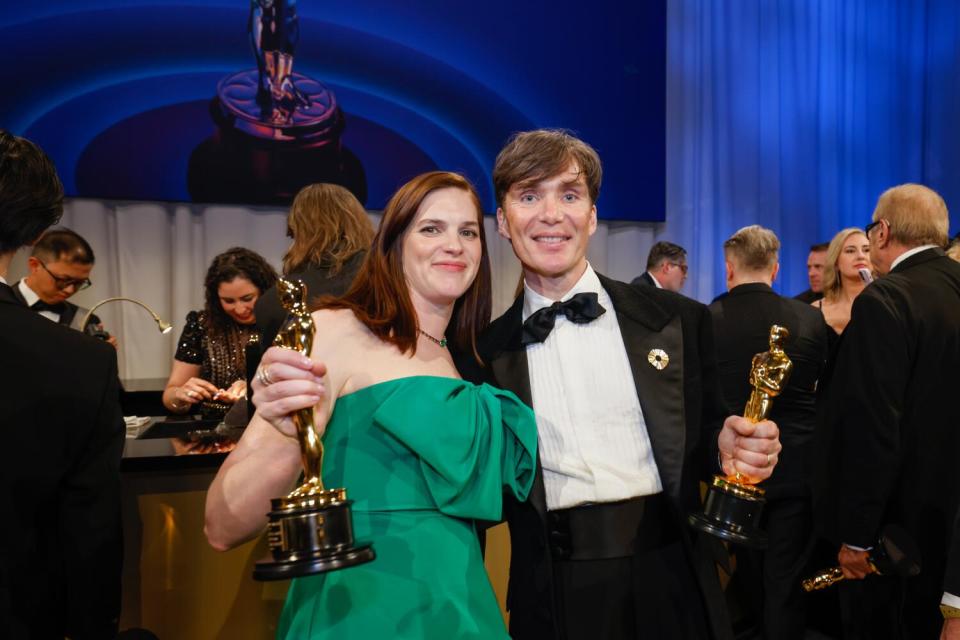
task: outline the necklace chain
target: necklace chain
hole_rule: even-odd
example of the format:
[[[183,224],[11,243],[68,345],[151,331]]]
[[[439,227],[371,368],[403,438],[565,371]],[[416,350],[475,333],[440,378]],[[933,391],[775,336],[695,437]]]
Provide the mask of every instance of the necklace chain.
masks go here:
[[[446,348],[447,342],[446,337],[439,339],[429,334],[421,329],[417,329],[419,333],[442,348]]]

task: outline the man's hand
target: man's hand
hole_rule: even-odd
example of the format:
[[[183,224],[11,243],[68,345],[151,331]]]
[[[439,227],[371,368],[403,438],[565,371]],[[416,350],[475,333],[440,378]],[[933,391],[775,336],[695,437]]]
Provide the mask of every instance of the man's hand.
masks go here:
[[[868,561],[869,553],[866,551],[859,551],[851,548],[846,545],[841,545],[838,555],[838,561],[842,570],[843,574],[846,579],[863,579],[875,570]]]
[[[323,377],[326,373],[326,367],[322,363],[316,362],[290,349],[271,347],[265,352],[252,383],[253,394],[252,399],[257,408],[257,413],[282,433],[290,437],[296,437],[296,427],[290,417],[297,410],[312,407],[319,403],[325,394]]]
[[[730,416],[725,421],[718,439],[718,444],[723,472],[729,476],[739,473],[750,483],[757,483],[770,477],[778,460],[778,455],[782,448],[779,439],[779,430],[774,422],[766,420],[755,423],[740,416]]]
[[[945,619],[940,636],[940,640],[960,640],[960,618],[953,618],[949,619]]]

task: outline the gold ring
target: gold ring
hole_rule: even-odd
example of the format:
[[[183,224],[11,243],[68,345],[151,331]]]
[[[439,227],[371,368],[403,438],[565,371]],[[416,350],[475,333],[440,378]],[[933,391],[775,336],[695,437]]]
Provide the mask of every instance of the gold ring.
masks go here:
[[[268,386],[272,384],[272,380],[269,375],[268,370],[269,365],[265,366],[258,367],[257,374],[257,378],[264,386]]]
[[[772,458],[771,454],[767,454],[766,466],[771,466],[771,462]]]

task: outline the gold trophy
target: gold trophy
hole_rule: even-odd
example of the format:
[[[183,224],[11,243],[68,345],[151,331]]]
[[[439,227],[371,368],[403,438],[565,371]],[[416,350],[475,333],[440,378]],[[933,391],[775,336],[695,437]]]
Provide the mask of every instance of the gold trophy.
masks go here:
[[[913,577],[921,572],[921,556],[918,547],[909,534],[901,527],[894,524],[888,524],[883,528],[879,540],[869,552],[867,560],[873,572],[881,576]],[[841,567],[837,566],[825,570],[800,582],[805,593],[823,589],[845,579]]]
[[[737,472],[732,476],[715,476],[708,490],[703,512],[689,515],[689,523],[697,529],[731,542],[754,548],[766,548],[768,536],[757,526],[765,503],[764,491]],[[783,350],[782,341],[790,335],[784,326],[772,325],[769,336],[770,351],[757,354],[753,357],[750,375],[750,383],[753,388],[743,415],[753,423],[766,419],[772,406],[772,399],[781,393],[788,379],[793,366],[791,361]]]
[[[255,564],[253,576],[256,580],[279,580],[325,572],[369,562],[376,557],[371,544],[354,542],[350,504],[344,488],[324,489],[321,476],[323,446],[314,421],[314,409],[310,407],[296,411],[291,418],[296,425],[304,476],[303,483],[285,497],[272,499],[268,527],[268,540],[272,557]],[[316,329],[308,307],[306,287],[302,283],[279,278],[278,291],[282,305],[289,314],[273,345],[295,350],[309,357]]]

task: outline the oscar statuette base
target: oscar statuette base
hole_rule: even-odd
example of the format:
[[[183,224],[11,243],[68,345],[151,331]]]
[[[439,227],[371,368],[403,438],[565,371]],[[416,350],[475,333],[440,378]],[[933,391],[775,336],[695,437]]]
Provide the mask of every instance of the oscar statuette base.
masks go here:
[[[268,541],[272,556],[255,564],[253,578],[262,581],[281,580],[321,573],[359,565],[376,559],[371,543],[358,543],[354,541],[350,506],[353,501],[347,500],[345,489],[334,489],[306,495],[297,495],[296,491],[289,496],[272,500],[268,526]]]
[[[756,549],[767,548],[768,540],[767,534],[759,528],[759,522],[765,502],[764,490],[753,485],[742,484],[720,476],[714,476],[713,482],[709,486],[703,512],[688,515],[688,521],[694,528],[735,544]]]

